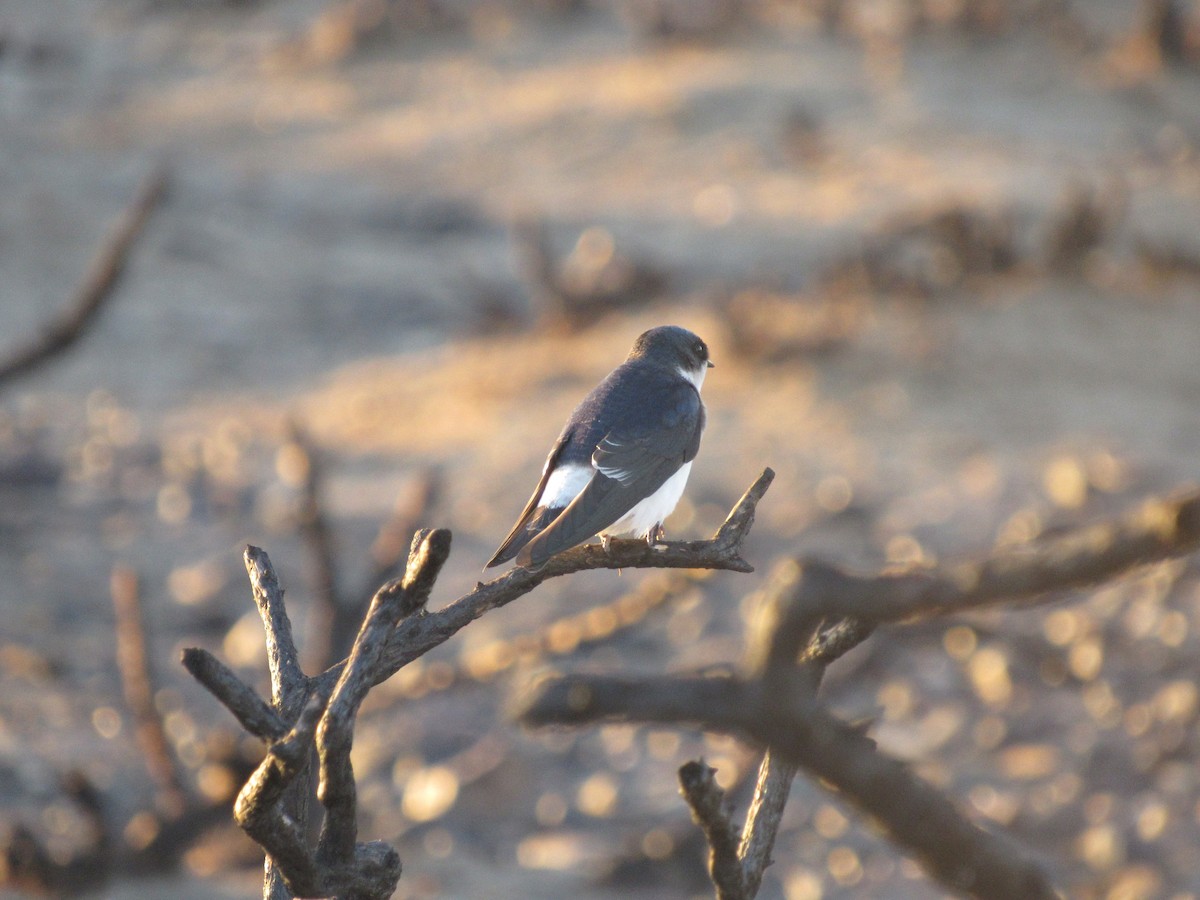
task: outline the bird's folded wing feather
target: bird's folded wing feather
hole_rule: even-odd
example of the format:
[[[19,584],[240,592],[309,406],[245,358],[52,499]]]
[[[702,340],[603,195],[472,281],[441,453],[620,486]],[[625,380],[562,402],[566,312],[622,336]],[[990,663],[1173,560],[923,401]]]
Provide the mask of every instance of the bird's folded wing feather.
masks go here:
[[[597,472],[586,486],[552,523],[526,544],[518,557],[518,564],[537,566],[555,554],[588,539],[614,523],[638,503],[658,490],[682,465],[695,457],[704,425],[704,411],[697,392],[689,383],[670,387],[657,416],[632,418],[616,425],[601,439],[592,456]]]
[[[551,519],[549,515],[545,516],[545,521],[536,521],[540,502],[549,478],[556,466],[564,448],[571,438],[570,432],[566,431],[558,439],[548,455],[539,481],[516,523],[493,556],[486,564],[484,568],[490,568],[512,559]]]

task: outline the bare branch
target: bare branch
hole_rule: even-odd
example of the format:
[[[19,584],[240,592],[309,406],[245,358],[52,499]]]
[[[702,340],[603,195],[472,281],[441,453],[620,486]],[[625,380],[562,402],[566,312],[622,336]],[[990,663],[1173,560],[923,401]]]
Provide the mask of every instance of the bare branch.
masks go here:
[[[352,845],[350,851],[333,863],[315,857],[307,845],[302,820],[285,813],[287,795],[306,773],[315,733],[325,714],[324,699],[315,694],[305,706],[295,727],[285,739],[272,745],[266,757],[239,794],[234,810],[235,820],[267,853],[271,863],[266,890],[273,896],[282,894],[272,886],[275,879],[281,879],[294,897],[386,898],[392,896],[401,873],[401,862],[396,850],[382,842]]]
[[[1123,517],[1081,528],[979,560],[947,565],[936,569],[875,576],[859,576],[819,562],[809,561],[793,565],[792,591],[781,596],[786,621],[774,632],[780,643],[771,652],[792,660],[811,632],[811,622],[823,620],[853,619],[861,623],[884,623],[952,614],[1004,601],[1043,598],[1065,590],[1102,583],[1137,566],[1189,554],[1200,547],[1200,490],[1176,497],[1150,500]]]
[[[486,613],[521,598],[547,579],[593,569],[659,568],[719,569],[743,572],[753,571],[753,567],[740,556],[742,545],[754,523],[755,509],[774,479],[774,472],[768,468],[752,484],[711,539],[704,541],[670,542],[651,548],[643,541],[612,541],[607,551],[599,544],[582,545],[553,557],[537,571],[516,567],[488,583],[480,582],[475,589],[437,611],[411,616],[395,629],[378,671],[375,684],[385,681],[401,668],[451,638],[461,629]],[[344,662],[313,678],[314,686],[323,687],[337,681]]]
[[[307,679],[300,667],[290,621],[283,600],[283,592],[266,551],[249,545],[244,552],[244,560],[251,583],[255,602],[263,622],[274,705],[285,719],[294,718],[307,699]]]
[[[750,805],[737,852],[747,898],[754,898],[758,893],[765,870],[772,862],[771,856],[797,767],[791,762],[782,759],[769,748],[764,754],[757,777],[754,795]]]
[[[788,717],[779,717],[776,710],[767,709],[758,727],[758,739],[778,750],[782,756],[835,786],[851,803],[882,824],[897,844],[915,853],[929,873],[950,888],[991,900],[1017,897],[1053,899],[1059,896],[1038,866],[1013,844],[970,823],[941,792],[914,775],[904,764],[878,752],[873,741],[815,704]]]
[[[270,707],[229,670],[201,649],[185,652],[184,664],[252,733],[275,738],[263,762],[239,794],[234,818],[269,855],[265,891],[271,899],[292,896],[391,897],[402,868],[396,851],[382,843],[356,843],[356,788],[350,758],[357,710],[371,688],[484,613],[523,596],[547,578],[593,568],[721,568],[747,572],[750,568],[739,552],[754,520],[754,510],[774,475],[767,469],[744,495],[712,540],[670,544],[652,549],[643,542],[618,542],[607,552],[601,547],[580,547],[554,558],[538,572],[517,568],[432,614],[424,608],[451,548],[449,530],[421,530],[414,536],[404,576],[379,587],[348,659],[311,680],[301,671],[282,592],[266,552],[248,546],[244,559],[266,635],[273,702]],[[319,797],[325,811],[322,833],[314,852],[306,845],[304,829],[310,754],[315,746],[320,768]],[[287,722],[296,724],[284,735]]]
[[[284,793],[306,769],[316,727],[324,710],[319,697],[313,697],[304,708],[295,726],[284,739],[272,745],[267,754],[239,794],[234,807],[234,818],[242,829],[265,850],[274,868],[297,896],[324,896],[317,869],[306,845],[302,822],[284,813]]]
[[[316,859],[324,866],[348,863],[353,856],[356,836],[355,784],[350,757],[355,721],[360,705],[375,682],[376,671],[393,629],[400,618],[423,606],[449,553],[450,533],[445,530],[419,532],[414,538],[406,573],[398,588],[394,582],[385,585],[376,593],[329,704],[316,732],[316,741],[320,762],[318,797],[327,810]]]
[[[450,532],[443,530],[425,530],[415,534],[404,578],[386,583],[376,592],[351,654],[334,683],[312,684],[299,669],[281,589],[265,552],[247,547],[246,562],[267,637],[275,705],[273,710],[230,671],[201,649],[185,652],[185,666],[254,733],[276,735],[266,757],[240,792],[235,807],[235,820],[267,853],[269,862],[265,886],[266,896],[334,896],[370,900],[392,896],[401,873],[401,862],[395,850],[383,842],[357,843],[356,787],[350,757],[358,708],[376,682],[377,669],[399,619],[422,609],[450,551]],[[325,810],[322,832],[315,851],[308,846],[306,801],[311,775],[309,761],[315,746],[320,768],[318,796]],[[283,735],[287,712],[281,707],[303,693],[309,694],[292,730]]]
[[[764,680],[747,681],[731,676],[709,678],[683,677],[639,680],[601,676],[571,676],[548,680],[524,701],[517,714],[526,725],[575,725],[603,721],[677,723],[736,734],[772,749],[783,758],[834,786],[864,813],[881,822],[896,843],[918,857],[930,873],[948,887],[990,900],[1058,897],[1040,870],[1006,841],[973,825],[937,790],[911,773],[905,765],[878,752],[869,738],[834,717],[814,702],[798,702],[764,689]]]
[[[310,609],[309,625],[305,643],[308,661],[315,671],[324,668],[347,651],[346,634],[353,635],[361,617],[361,609],[350,609],[338,589],[337,563],[333,537],[323,503],[324,485],[323,462],[308,436],[295,420],[288,422],[290,449],[296,456],[297,468],[303,469],[300,504],[297,513],[297,523],[312,560],[315,584]]]
[[[209,652],[200,648],[186,648],[182,654],[182,663],[189,673],[207,689],[231,712],[246,731],[266,741],[278,741],[288,733],[288,727],[269,705],[263,700],[230,669]]]
[[[145,627],[137,573],[130,567],[118,564],[113,568],[110,578],[110,592],[114,607],[118,665],[126,704],[137,723],[136,739],[166,809],[177,813],[183,810],[187,800],[188,790],[181,777],[179,764],[164,728],[162,719],[154,700],[155,689],[147,651]]]
[[[951,613],[1009,599],[1026,599],[1105,580],[1144,563],[1189,553],[1200,546],[1200,491],[1176,498],[1150,501],[1127,516],[983,559],[922,572],[860,577],[821,562],[788,563],[777,573],[756,631],[749,638],[747,677],[650,679],[641,681],[601,677],[567,677],[546,681],[525,701],[519,715],[528,725],[577,724],[607,720],[687,724],[739,734],[768,748],[788,766],[800,766],[838,789],[861,810],[884,825],[896,843],[914,853],[943,885],[981,897],[1055,897],[1055,891],[1037,867],[1003,840],[974,826],[940,793],[913,775],[903,764],[879,753],[867,737],[834,717],[816,702],[816,690],[827,663],[867,637],[875,623]],[[764,794],[751,816],[767,826],[761,833],[749,822],[739,852],[750,877],[764,865],[774,836]],[[720,891],[733,884],[724,833],[709,821],[705,823]],[[775,790],[783,791],[792,774],[784,767],[777,772]],[[761,861],[756,869],[749,864],[751,852]]]
[[[314,704],[322,711],[333,685],[324,685],[313,692],[309,680],[301,669],[280,585],[267,553],[256,547],[248,546],[244,553],[244,560],[251,583],[253,596],[263,624],[272,689],[272,706],[285,722],[297,722],[297,730],[303,720],[302,711]],[[272,790],[252,794],[248,798],[271,804],[270,808],[254,812],[251,806],[243,807],[249,821],[273,822],[280,819],[293,823],[306,823],[309,818],[313,773],[309,766],[298,762],[282,769],[269,769],[273,776],[262,783]],[[269,854],[263,893],[272,900],[281,900],[287,896],[285,883],[290,889],[293,879],[305,879],[303,871],[292,869],[291,857],[277,857],[266,844],[251,834]],[[305,747],[305,761],[311,749],[312,726],[300,733],[309,737]],[[239,797],[239,803],[254,781],[253,777]],[[280,758],[273,748],[267,759]],[[235,807],[235,819],[242,823]],[[292,847],[288,838],[285,847]],[[285,740],[284,748],[292,746]]]
[[[739,841],[736,827],[731,820],[732,811],[724,793],[714,778],[716,771],[701,760],[688,762],[681,767],[678,774],[682,793],[692,812],[693,818],[704,834],[710,849],[709,860],[709,873],[716,890],[717,900],[751,900],[755,894],[746,891],[738,850]]]
[[[84,334],[108,299],[112,296],[136,240],[143,230],[151,214],[166,194],[167,178],[165,168],[158,166],[147,175],[139,185],[133,200],[111,231],[93,259],[69,306],[45,328],[39,337],[0,360],[0,383],[24,375],[66,350]]]
[[[400,611],[401,617],[406,617],[424,608],[451,549],[451,531],[444,529],[422,529],[414,535],[402,584],[406,597]]]

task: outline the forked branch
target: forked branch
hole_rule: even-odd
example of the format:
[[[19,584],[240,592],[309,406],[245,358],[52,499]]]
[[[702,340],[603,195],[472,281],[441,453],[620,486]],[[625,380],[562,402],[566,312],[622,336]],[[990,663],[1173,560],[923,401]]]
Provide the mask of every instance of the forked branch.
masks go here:
[[[832,785],[849,801],[886,828],[894,842],[921,860],[928,872],[948,888],[982,898],[1052,898],[1058,894],[1030,857],[1002,837],[974,826],[942,793],[915,776],[905,765],[882,754],[864,734],[836,718],[818,703],[816,693],[825,665],[867,637],[878,623],[946,615],[1000,602],[1023,602],[1111,579],[1139,565],[1188,554],[1200,547],[1200,491],[1151,501],[1123,517],[980,560],[909,573],[861,576],[815,561],[788,563],[776,576],[758,626],[748,640],[746,671],[739,676],[638,679],[570,675],[541,682],[523,701],[517,715],[528,725],[580,725],[602,721],[674,723],[732,733],[770,749],[770,755]],[[766,815],[767,841],[746,830],[738,854],[730,854],[728,817],[699,772],[684,768],[685,796],[709,838],[714,882],[722,900],[754,897],[779,816]],[[750,849],[767,846],[750,866]],[[770,772],[760,773],[760,790]]]
[[[369,690],[485,613],[522,597],[547,579],[589,569],[678,568],[753,570],[740,553],[753,523],[755,509],[774,477],[769,468],[755,481],[711,540],[669,543],[651,548],[643,542],[613,542],[608,550],[595,546],[579,547],[558,556],[537,572],[516,568],[432,613],[424,608],[450,551],[450,531],[425,529],[414,536],[404,576],[377,589],[348,659],[310,679],[301,669],[282,590],[266,552],[252,546],[246,549],[245,562],[266,636],[272,696],[269,704],[209,652],[194,648],[184,651],[183,664],[251,733],[269,742],[267,755],[238,795],[234,819],[267,853],[266,895],[273,900],[296,896],[390,898],[400,877],[401,861],[393,848],[381,842],[357,843],[355,782],[350,756],[358,710]],[[317,760],[317,797],[324,811],[321,834],[315,849],[306,841],[311,757]]]

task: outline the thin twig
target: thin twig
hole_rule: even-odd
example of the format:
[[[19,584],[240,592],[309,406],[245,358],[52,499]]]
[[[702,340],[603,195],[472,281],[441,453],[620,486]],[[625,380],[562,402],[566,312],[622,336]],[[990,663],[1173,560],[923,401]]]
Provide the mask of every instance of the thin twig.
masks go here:
[[[338,589],[338,568],[332,533],[324,502],[325,485],[323,461],[306,433],[296,421],[289,421],[288,428],[291,451],[296,454],[303,469],[300,503],[297,513],[297,523],[312,560],[314,581],[306,640],[307,660],[315,671],[320,671],[349,650],[348,646],[339,646],[347,633],[352,637],[361,619],[361,609],[350,609]]]
[[[376,593],[354,646],[316,733],[316,743],[320,760],[320,778],[318,797],[327,810],[316,859],[324,867],[345,865],[352,861],[357,833],[355,801],[356,792],[350,753],[358,708],[375,682],[374,675],[396,622],[422,607],[449,554],[451,537],[447,530],[420,532],[415,536],[405,575],[399,586],[387,584]]]
[[[155,688],[147,650],[146,632],[137,573],[130,567],[118,564],[113,568],[110,578],[110,592],[114,607],[117,650],[116,656],[126,704],[136,723],[136,739],[148,769],[160,793],[160,801],[164,809],[174,814],[181,812],[187,803],[188,790],[181,776],[179,764],[166,733],[161,716],[155,703]]]
[[[272,691],[272,706],[284,721],[300,723],[302,711],[316,700],[321,708],[331,686],[315,691],[310,691],[310,681],[301,669],[282,590],[267,553],[259,548],[248,545],[244,553],[244,560],[251,583],[253,596],[263,624]],[[282,769],[259,768],[272,776],[263,780],[263,784],[272,789],[267,795],[275,799],[274,789],[278,788],[278,808],[267,817],[273,822],[276,816],[292,823],[308,822],[314,774],[306,762],[312,745],[310,736],[304,747],[304,760],[292,762]],[[285,873],[287,864],[256,837],[251,834],[268,852],[268,863],[264,879],[264,896],[270,900],[285,900],[289,887]],[[278,756],[273,748],[263,766]]]
[[[290,621],[283,600],[283,592],[266,551],[249,545],[244,552],[244,560],[251,583],[255,602],[264,626],[273,703],[277,711],[286,719],[294,718],[308,698],[306,677],[300,667]]]
[[[235,717],[247,732],[269,742],[278,741],[288,733],[288,727],[270,705],[223,663],[203,648],[186,648],[182,654],[182,663],[189,673],[222,703]]]
[[[737,853],[746,897],[753,898],[758,893],[765,870],[772,862],[771,856],[797,767],[769,749],[764,754],[760,765],[753,798],[750,804]]]
[[[709,873],[716,890],[717,900],[748,900],[754,894],[747,894],[742,874],[738,850],[739,838],[731,817],[731,809],[724,792],[715,781],[716,770],[701,761],[690,761],[681,767],[678,773],[681,791],[692,813],[693,818],[704,834],[709,847]]]
[[[40,336],[0,360],[0,383],[25,375],[64,351],[82,337],[106,302],[114,293],[136,240],[143,230],[151,214],[165,195],[167,183],[166,169],[160,164],[143,178],[130,205],[126,208],[92,260],[69,305],[45,328]]]

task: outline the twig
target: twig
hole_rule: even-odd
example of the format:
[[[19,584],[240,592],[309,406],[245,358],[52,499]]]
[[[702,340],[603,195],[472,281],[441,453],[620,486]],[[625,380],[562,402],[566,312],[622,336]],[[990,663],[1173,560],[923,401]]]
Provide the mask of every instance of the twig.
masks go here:
[[[286,719],[296,719],[300,709],[308,700],[307,679],[300,667],[290,621],[283,600],[283,592],[266,551],[249,545],[244,552],[244,560],[251,583],[255,602],[263,622],[274,708]]]
[[[753,798],[750,805],[737,852],[746,898],[754,898],[758,893],[765,870],[772,862],[771,854],[797,769],[794,763],[782,759],[768,748],[761,761]]]
[[[332,534],[324,503],[324,470],[322,461],[308,436],[295,420],[288,423],[291,451],[302,457],[303,475],[297,522],[313,563],[315,584],[310,609],[306,647],[313,670],[320,671],[348,651],[346,635],[351,640],[361,618],[361,609],[350,609],[338,589],[337,561]]]
[[[321,773],[318,796],[327,811],[317,852],[317,862],[326,868],[348,864],[353,858],[356,838],[355,782],[350,757],[355,721],[360,705],[375,682],[374,676],[392,631],[399,620],[423,607],[450,551],[450,532],[442,530],[420,532],[415,536],[405,576],[399,585],[389,584],[377,591],[316,734]],[[400,873],[397,857],[396,879]]]
[[[752,893],[748,894],[743,880],[738,850],[739,839],[736,828],[731,820],[731,810],[724,792],[716,783],[714,770],[701,760],[688,762],[681,767],[678,773],[681,791],[691,810],[693,818],[704,834],[709,847],[709,873],[716,890],[717,900],[746,900],[753,897]]]
[[[153,169],[141,182],[134,197],[93,258],[68,307],[44,329],[43,333],[25,346],[17,349],[0,361],[0,383],[24,375],[63,352],[83,335],[105,303],[112,295],[126,264],[137,237],[141,234],[151,214],[165,195],[167,182],[166,169],[160,165]]]
[[[269,863],[264,896],[273,896],[281,891],[283,882],[297,896],[325,896],[317,868],[307,848],[303,826],[307,819],[285,813],[287,794],[307,768],[314,733],[324,709],[320,697],[314,696],[307,703],[294,727],[284,739],[271,745],[266,756],[240,792],[234,806],[234,817],[239,826],[266,851]]]
[[[288,733],[288,727],[272,708],[226,666],[210,653],[200,648],[186,648],[182,654],[182,662],[187,671],[223,704],[249,733],[269,742],[278,741]]]
[[[284,721],[297,722],[296,729],[300,727],[301,711],[311,707],[313,700],[323,709],[323,699],[328,697],[328,690],[310,691],[310,681],[301,669],[281,588],[269,558],[261,548],[248,546],[243,556],[251,583],[253,596],[263,624],[272,692],[272,706]],[[258,771],[262,774],[262,786],[272,800],[278,800],[278,808],[265,817],[272,823],[279,817],[290,823],[308,822],[310,801],[313,790],[313,772],[305,763],[311,747],[311,733],[306,730],[292,740],[297,741],[308,733],[304,760],[289,760],[287,766],[269,764],[277,757],[274,747]],[[251,834],[268,851],[268,862],[264,879],[264,897],[268,900],[287,900],[289,887],[285,858],[277,857],[268,846]],[[253,777],[239,796],[239,802],[254,782]],[[242,822],[235,805],[235,819]],[[292,849],[289,837],[284,849]],[[293,746],[286,741],[282,743],[285,749]],[[243,828],[250,834],[250,828],[243,824]]]
[[[136,723],[136,739],[151,776],[158,788],[163,809],[173,814],[181,812],[187,803],[188,791],[181,777],[179,765],[165,731],[161,717],[154,701],[155,692],[146,645],[146,635],[137,575],[132,568],[119,564],[113,567],[110,578],[110,592],[114,607],[117,650],[116,656],[126,704]]]

